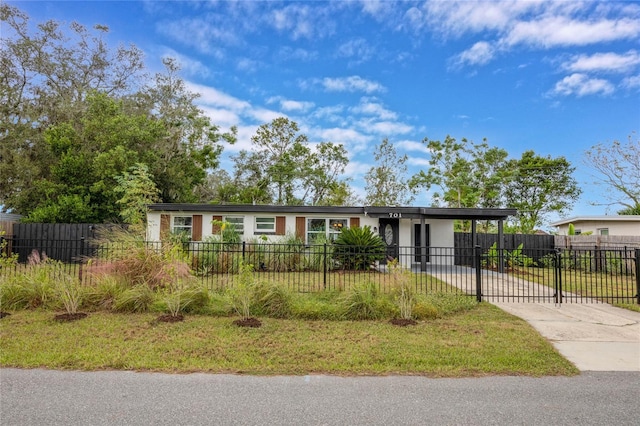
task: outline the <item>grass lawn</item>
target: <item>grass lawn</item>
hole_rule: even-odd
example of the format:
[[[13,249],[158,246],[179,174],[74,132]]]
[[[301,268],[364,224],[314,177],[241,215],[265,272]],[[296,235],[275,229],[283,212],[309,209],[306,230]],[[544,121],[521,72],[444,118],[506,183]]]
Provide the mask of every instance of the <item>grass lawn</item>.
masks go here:
[[[158,314],[120,314],[96,312],[81,320],[67,323],[55,322],[51,311],[19,311],[0,320],[0,363],[2,367],[96,370],[116,369],[180,373],[197,372],[278,375],[330,374],[341,375],[422,375],[432,377],[461,377],[495,375],[518,375],[537,376],[578,374],[578,370],[525,322],[483,302],[473,309],[406,327],[393,326],[386,321],[311,321],[262,318],[263,326],[259,328],[240,328],[231,324],[234,318],[190,315],[182,323],[162,323],[154,321]]]
[[[629,275],[613,275],[604,273],[590,272],[586,272],[578,270],[562,270],[562,285],[563,293],[572,293],[585,297],[589,297],[604,301],[618,307],[640,312],[640,305],[635,302],[635,296],[637,292],[635,276]],[[553,270],[536,268],[519,268],[517,277],[551,287],[554,287],[553,278]]]

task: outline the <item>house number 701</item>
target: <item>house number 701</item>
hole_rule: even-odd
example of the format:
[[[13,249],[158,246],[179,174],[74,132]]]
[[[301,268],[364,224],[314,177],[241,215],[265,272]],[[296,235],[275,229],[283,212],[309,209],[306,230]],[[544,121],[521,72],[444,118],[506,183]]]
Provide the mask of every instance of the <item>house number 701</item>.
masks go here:
[[[391,218],[400,218],[402,217],[402,213],[390,213],[392,212],[388,213],[390,219]]]

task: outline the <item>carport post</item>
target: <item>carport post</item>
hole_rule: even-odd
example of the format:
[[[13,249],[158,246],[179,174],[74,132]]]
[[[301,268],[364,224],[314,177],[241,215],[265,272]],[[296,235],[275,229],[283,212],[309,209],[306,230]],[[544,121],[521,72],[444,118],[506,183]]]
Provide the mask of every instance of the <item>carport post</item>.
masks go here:
[[[640,249],[636,247],[635,252],[635,264],[636,286],[636,299],[638,304],[640,304]]]
[[[481,266],[481,248],[478,244],[474,248],[474,254],[476,274],[476,298],[478,302],[482,302],[482,284],[481,279],[482,281]]]

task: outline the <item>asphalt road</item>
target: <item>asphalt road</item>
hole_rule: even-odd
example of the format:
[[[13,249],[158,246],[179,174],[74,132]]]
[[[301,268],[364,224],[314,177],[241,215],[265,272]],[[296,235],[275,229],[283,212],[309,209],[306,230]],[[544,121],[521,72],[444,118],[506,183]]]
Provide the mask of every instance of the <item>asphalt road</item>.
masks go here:
[[[575,377],[494,377],[463,379],[432,379],[421,377],[334,377],[330,376],[266,377],[197,374],[179,375],[112,371],[105,372],[70,372],[37,370],[0,369],[0,425],[186,425],[418,425],[429,424],[452,425],[526,424],[537,425],[639,425],[640,372],[587,372]]]

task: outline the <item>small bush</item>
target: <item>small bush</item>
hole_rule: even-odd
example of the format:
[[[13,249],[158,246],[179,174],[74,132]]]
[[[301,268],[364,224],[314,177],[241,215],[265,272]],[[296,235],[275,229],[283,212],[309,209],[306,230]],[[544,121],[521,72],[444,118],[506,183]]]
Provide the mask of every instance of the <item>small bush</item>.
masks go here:
[[[260,284],[255,287],[254,304],[254,309],[256,313],[275,318],[287,318],[291,316],[292,297],[290,291],[281,285],[275,284]]]
[[[426,320],[438,318],[441,315],[437,307],[430,303],[426,301],[422,300],[417,302],[413,307],[412,314],[413,318],[417,320]]]
[[[118,312],[145,312],[149,311],[155,300],[156,296],[155,292],[149,286],[139,284],[119,294],[115,301],[113,308]]]
[[[78,313],[78,310],[81,305],[86,294],[86,288],[74,277],[72,277],[67,274],[58,274],[54,288],[54,294],[63,306],[67,314],[74,314]]]
[[[380,236],[373,232],[369,226],[359,227],[343,228],[333,244],[333,258],[339,268],[349,270],[366,270],[370,268],[378,261],[384,259],[386,247]]]
[[[342,318],[352,320],[369,320],[387,318],[391,317],[395,315],[393,304],[386,298],[380,295],[375,283],[367,283],[367,284],[356,286],[345,294],[340,302],[343,310]]]
[[[18,310],[28,308],[28,303],[25,292],[24,287],[18,283],[14,276],[13,278],[6,279],[0,286],[0,308],[3,310]]]
[[[113,309],[117,298],[130,287],[126,281],[122,277],[114,276],[103,276],[87,289],[87,292],[84,298],[83,309],[92,309],[111,310]]]
[[[415,299],[413,285],[413,275],[410,270],[404,268],[398,263],[397,259],[395,259],[387,264],[391,278],[391,282],[394,299],[400,313],[400,318],[407,320],[413,319],[413,308],[415,304]]]
[[[253,265],[242,262],[240,265],[240,270],[238,280],[234,287],[227,289],[231,304],[236,313],[244,319],[250,318],[252,313],[252,305],[254,300],[255,286],[255,274]]]

